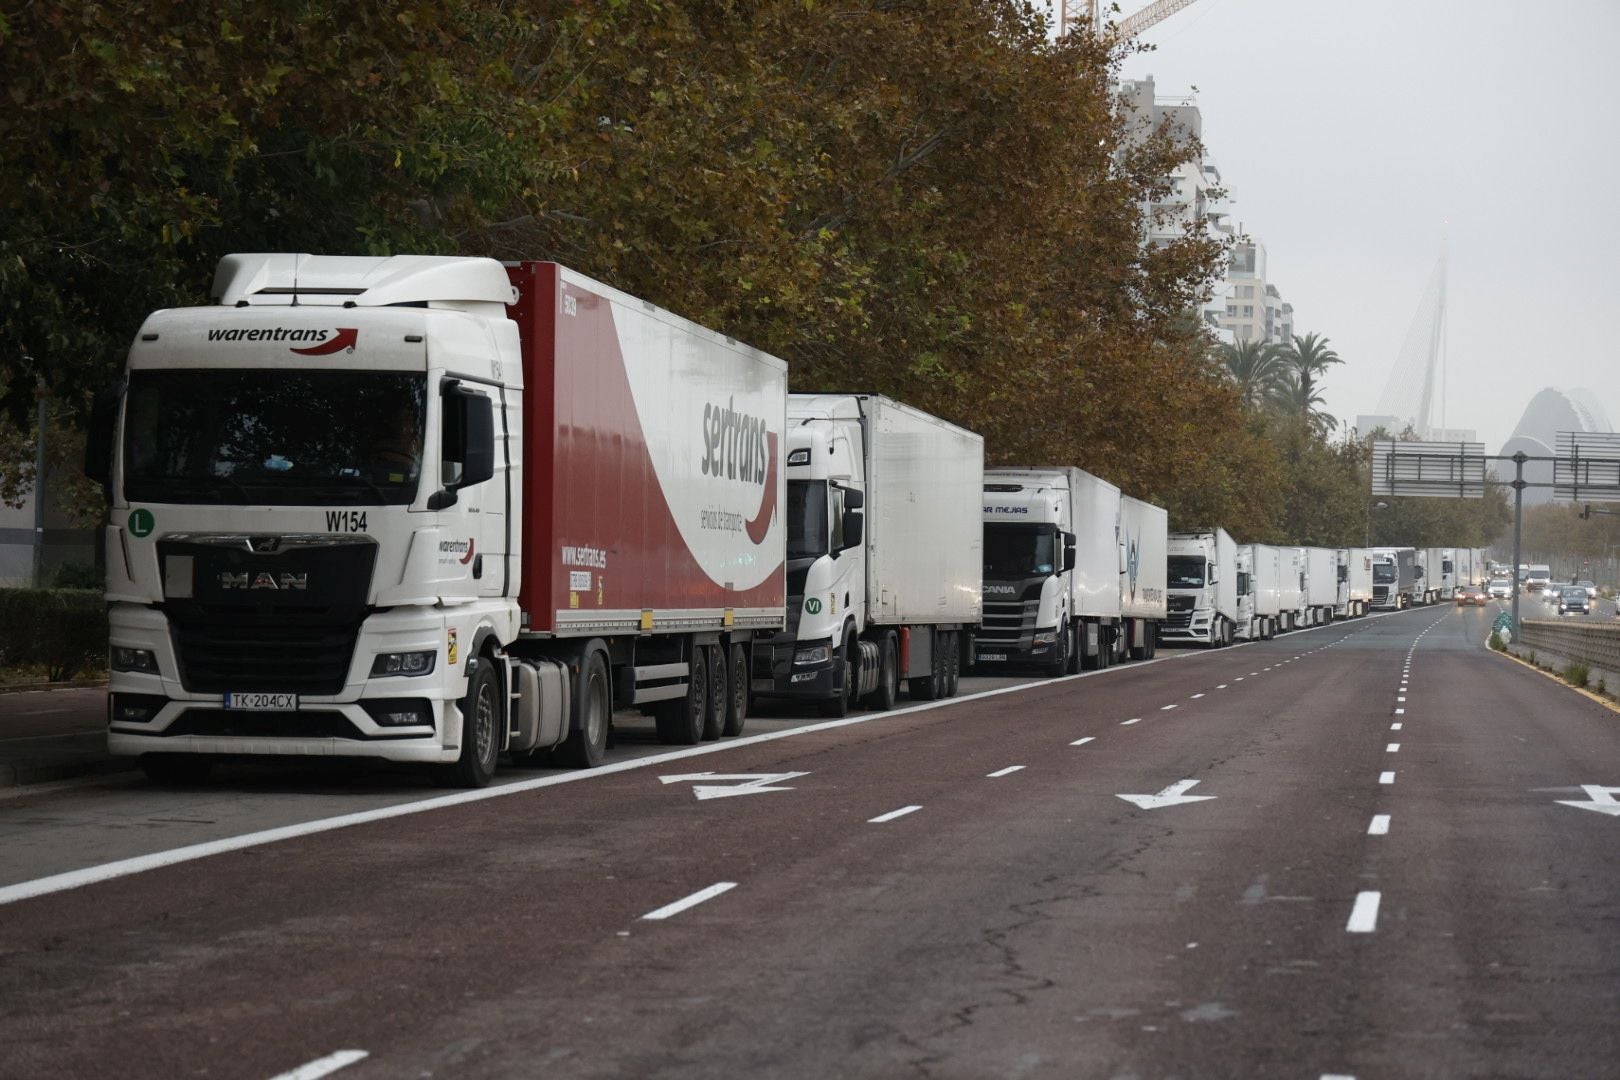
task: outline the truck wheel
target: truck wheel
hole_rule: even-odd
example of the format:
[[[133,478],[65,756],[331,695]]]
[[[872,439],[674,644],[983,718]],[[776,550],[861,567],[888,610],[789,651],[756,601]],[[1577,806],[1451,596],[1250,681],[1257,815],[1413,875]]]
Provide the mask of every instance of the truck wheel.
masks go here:
[[[924,677],[908,679],[908,690],[910,698],[915,701],[933,701],[940,695],[939,662],[939,646],[938,636],[929,629],[931,655],[930,674]]]
[[[728,669],[729,680],[725,706],[725,717],[722,733],[725,737],[741,735],[747,716],[750,692],[750,673],[748,669],[748,652],[742,644],[731,645]]]
[[[1060,629],[1056,637],[1056,652],[1047,664],[1047,674],[1055,677],[1067,674],[1070,668],[1072,651],[1070,645],[1072,638],[1072,632],[1069,624],[1065,623]]]
[[[554,760],[565,768],[590,768],[601,764],[604,759],[612,722],[611,686],[604,654],[592,651],[582,665],[579,680],[574,689],[570,734],[554,753]]]
[[[689,665],[688,690],[683,697],[659,703],[655,717],[656,731],[661,742],[673,745],[694,745],[702,740],[709,710],[709,668],[706,649],[694,645]]]
[[[210,757],[196,755],[145,754],[140,757],[139,762],[141,768],[153,783],[164,785],[188,785],[203,782],[211,772],[214,762]]]
[[[726,702],[729,684],[725,653],[721,646],[705,646],[702,650],[707,667],[709,692],[701,738],[705,741],[719,740],[724,728],[727,708]]]
[[[888,711],[894,708],[898,696],[899,684],[897,648],[893,634],[885,634],[882,645],[880,667],[878,675],[878,685],[864,700],[864,705],[869,709],[877,711]]]
[[[961,667],[960,657],[961,635],[956,632],[952,632],[947,635],[947,663],[948,667],[947,690],[946,697],[954,697],[958,695]]]
[[[483,657],[475,657],[469,663],[468,691],[459,704],[462,715],[461,748],[456,763],[440,767],[439,780],[445,787],[482,788],[492,780],[500,751],[501,729],[504,713],[500,706],[499,682],[492,663]]]
[[[840,718],[848,715],[856,692],[859,685],[857,661],[858,648],[852,628],[846,627],[842,640],[841,651],[841,660],[844,677],[841,692],[834,697],[820,702],[819,711],[822,716],[830,718]]]

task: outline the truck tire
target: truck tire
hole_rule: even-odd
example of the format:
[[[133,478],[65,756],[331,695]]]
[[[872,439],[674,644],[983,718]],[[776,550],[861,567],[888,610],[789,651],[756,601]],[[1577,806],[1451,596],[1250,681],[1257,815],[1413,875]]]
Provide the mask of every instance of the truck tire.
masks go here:
[[[572,768],[589,768],[599,766],[604,760],[612,723],[612,699],[611,686],[606,659],[602,653],[592,650],[581,665],[581,673],[572,698],[573,715],[570,719],[571,732],[553,753],[556,764]]]
[[[1057,652],[1050,659],[1047,664],[1046,674],[1056,677],[1068,674],[1070,669],[1072,652],[1072,631],[1069,623],[1065,623],[1060,629],[1056,637]]]
[[[946,697],[953,697],[957,696],[959,689],[961,666],[960,658],[961,634],[957,632],[952,632],[947,635],[947,657],[948,671]]]
[[[888,711],[894,708],[898,695],[899,685],[897,645],[893,633],[886,633],[883,638],[881,649],[881,658],[877,686],[864,700],[865,707],[877,711]]]
[[[722,734],[727,737],[740,735],[744,727],[748,712],[751,676],[748,667],[748,652],[742,644],[733,644],[729,649],[728,678],[728,690],[725,703],[725,715]]]
[[[720,646],[704,646],[702,650],[708,675],[707,680],[709,691],[702,732],[702,741],[716,741],[721,737],[725,724],[729,686],[725,650]]]
[[[943,682],[940,659],[940,643],[937,635],[931,629],[926,631],[930,636],[930,675],[908,679],[908,694],[913,701],[932,701],[943,695]]]
[[[162,785],[189,785],[203,782],[212,770],[214,763],[212,758],[200,755],[156,754],[143,754],[139,760],[140,766],[150,781]]]
[[[857,661],[858,649],[851,626],[845,626],[838,662],[842,664],[844,676],[842,691],[834,697],[820,702],[818,708],[821,715],[828,718],[840,718],[848,715],[851,709],[854,695],[859,685]]]
[[[703,737],[709,711],[709,670],[707,650],[694,645],[690,657],[687,693],[682,697],[660,702],[655,713],[656,730],[660,741],[670,745],[696,745]]]
[[[444,787],[483,788],[493,777],[499,755],[504,712],[500,705],[500,685],[492,662],[481,656],[469,660],[467,693],[459,703],[462,719],[459,758],[452,764],[439,767],[438,780]]]

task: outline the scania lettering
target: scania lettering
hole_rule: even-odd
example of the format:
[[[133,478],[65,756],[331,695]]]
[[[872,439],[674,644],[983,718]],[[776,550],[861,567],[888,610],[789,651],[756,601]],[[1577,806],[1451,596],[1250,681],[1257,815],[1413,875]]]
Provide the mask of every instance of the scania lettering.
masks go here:
[[[487,784],[501,755],[590,767],[602,760],[616,706],[652,713],[661,740],[684,745],[742,730],[756,642],[786,625],[785,500],[786,364],[555,264],[425,256],[367,257],[249,254],[222,259],[213,286],[217,306],[158,311],[147,318],[130,350],[124,391],[101,407],[98,430],[117,431],[88,450],[87,469],[107,486],[113,509],[106,542],[112,657],[109,746],[164,779],[198,777],[221,755],[348,755],[430,764],[452,785]]]

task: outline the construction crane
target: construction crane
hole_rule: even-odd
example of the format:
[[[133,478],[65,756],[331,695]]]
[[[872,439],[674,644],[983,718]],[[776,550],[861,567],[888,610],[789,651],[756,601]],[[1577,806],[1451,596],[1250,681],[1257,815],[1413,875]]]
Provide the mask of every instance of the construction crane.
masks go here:
[[[1114,32],[1115,39],[1125,42],[1195,2],[1195,0],[1157,0],[1151,4],[1118,23]],[[1099,0],[1086,0],[1087,16],[1093,29],[1099,27]],[[1068,25],[1070,0],[1061,0],[1059,32],[1060,36],[1068,32]]]

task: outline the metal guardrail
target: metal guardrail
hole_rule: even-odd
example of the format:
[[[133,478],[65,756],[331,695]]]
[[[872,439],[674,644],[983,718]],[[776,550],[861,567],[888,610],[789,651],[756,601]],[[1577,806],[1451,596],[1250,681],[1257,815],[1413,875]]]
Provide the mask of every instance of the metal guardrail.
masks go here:
[[[1612,672],[1620,671],[1620,623],[1592,622],[1585,620],[1522,620],[1517,644],[1555,654]]]

